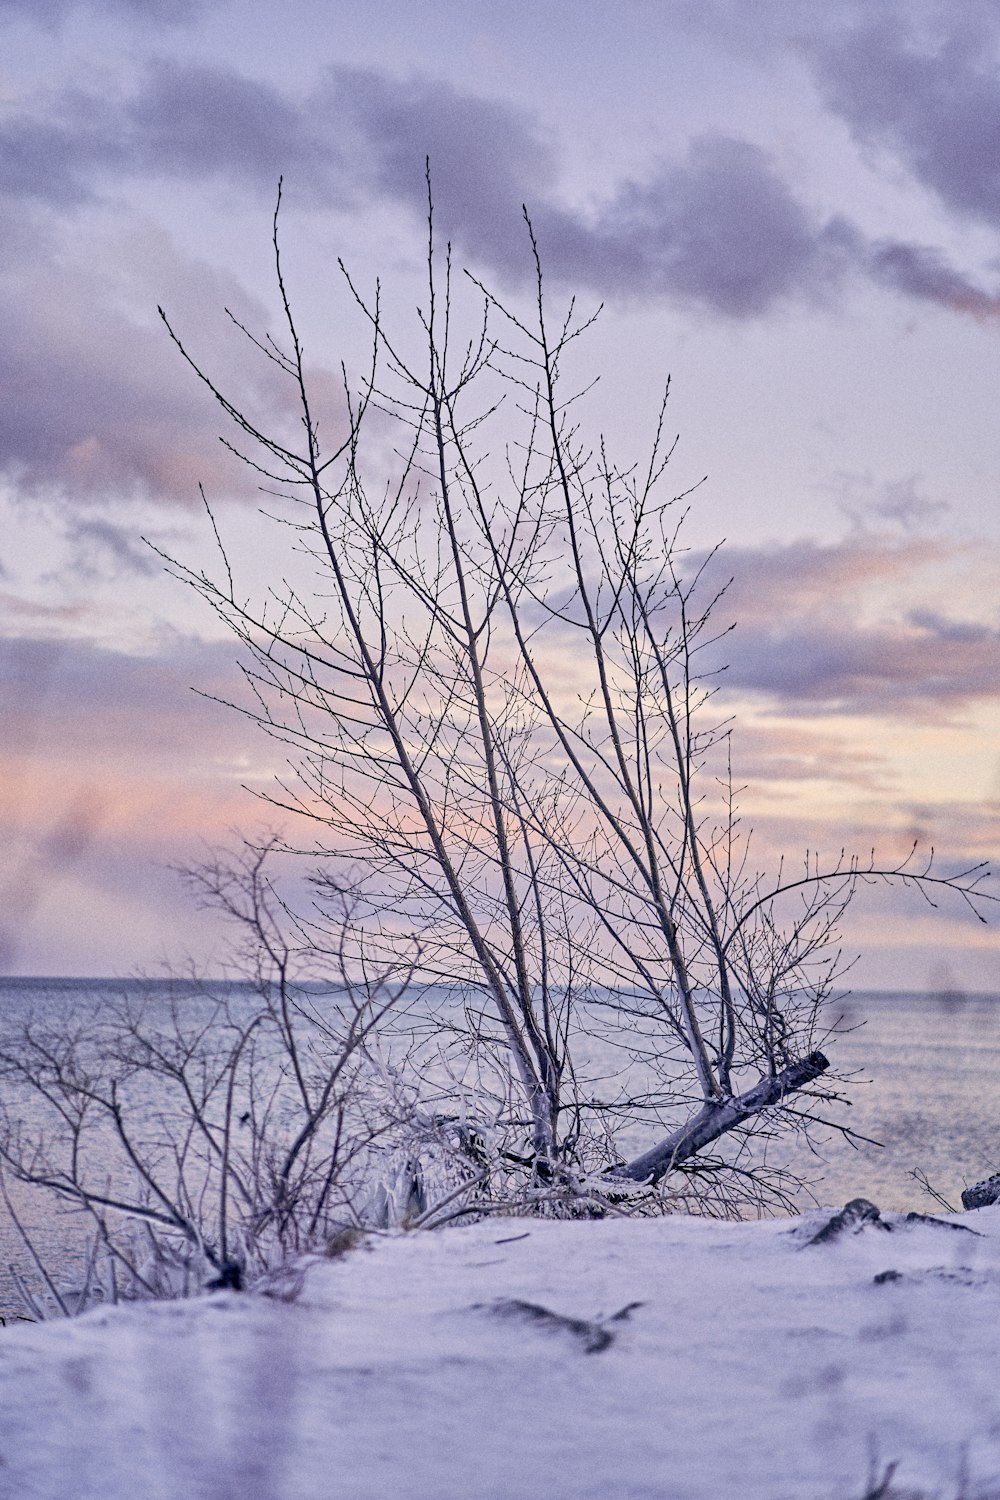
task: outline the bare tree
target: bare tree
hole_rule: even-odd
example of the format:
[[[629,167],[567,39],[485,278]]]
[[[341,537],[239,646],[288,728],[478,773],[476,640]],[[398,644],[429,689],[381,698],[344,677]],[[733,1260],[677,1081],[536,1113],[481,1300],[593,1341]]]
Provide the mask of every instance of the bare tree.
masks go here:
[[[206,1282],[239,1286],[244,1277],[272,1268],[300,1250],[322,1246],[355,1221],[400,1117],[367,1059],[372,1038],[406,992],[408,973],[385,974],[365,965],[363,944],[357,944],[349,973],[341,949],[325,950],[312,934],[307,941],[274,892],[267,870],[267,846],[195,868],[187,874],[198,898],[223,910],[241,934],[232,958],[239,982],[175,980],[110,997],[82,1019],[45,1011],[19,1025],[6,1024],[0,1043],[0,1164],[21,1183],[44,1189],[84,1215],[91,1228],[92,1253],[74,1304],[85,1305],[97,1296],[177,1294]],[[51,1292],[66,1311],[65,1300],[2,1188],[7,1206]],[[337,929],[340,938],[352,928],[346,906]],[[25,1287],[26,1302],[37,1311],[36,1299]]]
[[[246,693],[236,707],[287,748],[289,769],[269,798],[312,830],[294,849],[314,860],[312,936],[320,949],[346,898],[354,920],[340,951],[348,972],[367,955],[393,974],[419,948],[418,980],[445,987],[420,1073],[442,1120],[462,1121],[474,1155],[486,1127],[454,1102],[478,1090],[499,1145],[494,1154],[541,1196],[605,1171],[607,1193],[685,1173],[727,1182],[728,1201],[767,1198],[763,1166],[744,1152],[749,1134],[812,1124],[829,1062],[822,1050],[821,1005],[838,977],[837,922],[859,885],[888,882],[911,886],[929,901],[947,893],[981,918],[983,866],[942,874],[927,860],[807,856],[801,872],[769,879],[752,868],[729,771],[730,727],[716,711],[719,594],[681,540],[688,499],[667,493],[666,392],[646,459],[622,465],[576,422],[582,393],[569,373],[576,343],[594,322],[571,305],[555,322],[548,315],[539,250],[525,214],[537,294],[526,309],[505,304],[472,277],[465,282],[472,305],[456,294],[450,248],[438,250],[429,213],[426,301],[418,313],[416,352],[384,322],[378,285],[369,298],[342,266],[347,293],[371,332],[371,367],[358,382],[345,375],[333,441],[326,441],[283,271],[276,210],[272,243],[283,326],[277,337],[237,327],[289,385],[299,412],[298,436],[265,430],[226,396],[163,314],[173,342],[232,422],[232,449],[259,477],[276,531],[292,541],[265,597],[254,603],[240,591],[213,515],[221,561],[215,573],[166,560],[210,604],[239,639]],[[657,1143],[630,1156],[620,1143],[641,1126]],[[723,1136],[734,1145],[727,1157],[706,1154]]]

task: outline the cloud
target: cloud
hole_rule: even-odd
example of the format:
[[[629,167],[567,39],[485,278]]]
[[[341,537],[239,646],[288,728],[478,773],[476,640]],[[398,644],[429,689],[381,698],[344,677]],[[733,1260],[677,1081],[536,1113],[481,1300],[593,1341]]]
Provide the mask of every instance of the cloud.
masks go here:
[[[9,707],[0,723],[0,754],[7,756],[35,755],[76,765],[172,763],[202,774],[226,761],[245,761],[249,744],[263,745],[240,716],[198,695],[224,698],[240,691],[234,644],[179,638],[154,655],[137,655],[103,649],[78,640],[18,636],[0,638],[0,692]]]
[[[837,231],[814,225],[784,184],[766,153],[748,142],[714,134],[695,139],[682,161],[660,161],[646,180],[628,180],[590,213],[558,206],[557,152],[536,118],[503,102],[475,97],[428,78],[395,79],[374,70],[331,69],[312,102],[337,133],[348,127],[352,149],[348,152],[355,189],[375,198],[388,195],[421,216],[427,211],[423,164],[430,158],[440,235],[453,237],[467,254],[511,282],[532,274],[530,248],[521,217],[522,204],[529,206],[548,274],[603,295],[661,296],[708,305],[736,318],[759,314],[783,297],[826,281],[839,251]]]
[[[48,26],[62,21],[76,10],[89,10],[93,12],[106,12],[113,16],[124,16],[142,23],[167,24],[188,21],[202,8],[203,0],[4,0],[4,9],[8,15],[22,16],[37,23]]]
[[[1000,225],[1000,75],[997,64],[998,27],[996,13],[962,6],[938,13],[929,24],[903,6],[840,31],[829,30],[800,43],[829,107],[846,121],[858,140],[890,150],[951,209],[995,226]]]
[[[240,716],[192,690],[223,696],[240,688],[233,643],[173,638],[156,654],[144,656],[97,648],[82,640],[0,637],[0,694],[6,710],[0,720],[0,834],[7,858],[0,884],[0,967],[38,972],[106,972],[109,962],[130,970],[176,948],[178,932],[187,947],[193,924],[190,901],[164,863],[198,858],[207,845],[229,842],[233,826],[261,827],[280,821],[277,814],[260,806],[242,789],[245,782],[270,785],[269,742]],[[220,935],[217,924],[207,925],[205,958],[218,960]]]
[[[267,326],[267,311],[231,275],[180,255],[168,234],[147,224],[113,241],[80,237],[73,254],[57,251],[44,235],[9,256],[0,273],[0,316],[5,330],[0,346],[0,383],[6,396],[0,408],[0,473],[21,495],[58,494],[85,501],[152,497],[196,505],[199,481],[218,493],[236,493],[247,481],[216,439],[226,421],[177,354],[155,316],[156,301],[162,297],[181,331],[197,335],[214,324],[224,334],[226,306],[251,327]],[[230,329],[231,337],[213,338],[212,368],[234,398],[279,429],[286,422],[293,391],[264,359],[247,359],[243,338]]]
[[[543,207],[537,216],[545,262],[565,279],[632,295],[656,295],[700,303],[735,318],[759,315],[787,296],[817,291],[835,277],[842,244],[836,226],[816,226],[787,188],[765,151],[745,141],[709,134],[693,140],[683,161],[661,163],[647,181],[626,181],[591,218]]]
[[[748,784],[754,795],[774,782],[785,786],[789,783],[812,784],[818,782],[831,782],[850,791],[881,795],[891,788],[892,780],[879,760],[869,749],[842,735],[786,723],[751,721],[737,724],[734,736],[738,781]]]
[[[6,331],[0,350],[0,380],[7,394],[0,413],[0,469],[20,493],[67,492],[80,497],[130,497],[141,494],[196,501],[198,479],[222,479],[218,464],[209,453],[211,409],[169,372],[156,331],[135,324],[87,295],[87,276],[63,280],[38,276],[19,298],[4,296]]]
[[[300,169],[313,186],[329,194],[328,167],[339,153],[313,136],[310,113],[274,88],[228,68],[161,59],[150,62],[139,86],[130,96],[117,98],[89,93],[76,86],[59,91],[19,112],[10,111],[0,125],[0,193],[12,198],[31,198],[62,207],[94,200],[104,182],[145,175],[179,177],[192,181],[215,178],[274,192],[279,175]]]
[[[509,282],[525,280],[534,271],[520,209],[526,203],[538,235],[547,274],[605,296],[656,296],[697,303],[734,318],[758,315],[790,295],[813,292],[837,275],[843,247],[838,225],[815,224],[785,185],[766,152],[749,142],[720,135],[696,137],[681,161],[660,160],[646,179],[624,181],[607,200],[588,211],[561,206],[558,197],[558,159],[554,145],[536,117],[499,101],[480,98],[427,78],[396,79],[373,70],[332,69],[312,101],[336,133],[348,126],[352,148],[348,154],[355,191],[377,198],[387,194],[421,216],[425,213],[424,162],[430,158],[439,233],[454,238],[464,253]]]
[[[236,182],[245,181],[273,192],[280,174],[300,169],[314,183],[337,151],[319,143],[309,127],[310,115],[270,86],[245,77],[231,69],[163,60],[152,63],[142,88],[125,106],[121,127],[134,169],[192,179],[217,175]]]
[[[1000,298],[954,269],[933,246],[871,240],[843,214],[821,217],[801,204],[766,151],[750,141],[716,133],[695,137],[681,158],[659,160],[645,177],[622,181],[606,199],[586,209],[560,203],[555,148],[534,116],[427,79],[399,80],[373,70],[332,69],[307,108],[327,121],[330,133],[350,143],[337,167],[342,192],[362,199],[388,196],[421,216],[425,211],[423,160],[431,158],[437,221],[463,252],[510,284],[531,276],[532,266],[519,208],[526,202],[539,238],[546,273],[604,297],[666,298],[737,319],[757,318],[792,300],[826,298],[850,274],[874,280],[906,296],[989,317],[1000,308]]]
[[[930,566],[941,581],[972,566],[957,550],[929,538],[892,539],[870,536],[854,536],[839,544],[797,543],[760,549],[726,549],[723,565],[734,572],[734,581],[718,609],[738,626],[725,640],[723,650],[728,667],[720,681],[726,693],[761,693],[788,713],[863,713],[937,716],[1000,695],[1000,630],[985,621],[910,602],[926,588],[919,575]]]
[[[750,629],[737,635],[729,651],[728,688],[760,690],[783,700],[786,711],[791,704],[837,711],[885,712],[907,703],[963,704],[974,698],[995,697],[1000,676],[1000,633],[981,627],[960,627],[943,621],[943,628],[911,619],[900,627],[859,629],[841,625],[783,621],[766,630]]]
[[[870,253],[869,264],[873,278],[915,299],[930,301],[958,312],[968,313],[980,318],[993,318],[1000,315],[1000,295],[986,291],[947,264],[941,253],[931,247],[895,242],[882,242],[873,246]]]
[[[328,68],[310,94],[295,96],[227,67],[163,58],[150,61],[133,92],[114,97],[72,86],[8,111],[0,126],[0,194],[38,199],[62,207],[95,199],[104,184],[129,177],[163,176],[195,181],[217,178],[273,195],[279,175],[294,178],[316,204],[345,207],[386,197],[426,213],[425,158],[432,157],[444,231],[459,223],[467,240],[491,246],[499,228],[511,221],[517,234],[523,198],[552,187],[557,159],[536,121],[507,103],[460,92],[443,81],[425,78],[398,79],[372,69]]]
[[[342,141],[342,170],[355,192],[374,202],[388,196],[423,217],[426,213],[425,160],[431,159],[439,240],[453,235],[465,249],[497,270],[527,265],[528,245],[521,217],[522,203],[547,199],[556,184],[558,159],[555,147],[536,116],[504,101],[468,94],[439,79],[417,76],[400,79],[374,69],[330,68],[306,106],[309,113],[323,120],[329,133]]]
[[[932,245],[871,241],[845,218],[817,216],[797,199],[769,154],[750,142],[719,134],[698,136],[677,159],[661,159],[590,206],[570,206],[560,198],[557,146],[534,114],[424,77],[398,78],[372,69],[328,68],[311,94],[297,97],[228,68],[161,60],[151,64],[131,93],[115,99],[75,87],[7,110],[0,127],[0,227],[5,253],[0,279],[0,380],[7,395],[0,416],[0,472],[22,492],[195,500],[200,479],[216,490],[239,482],[214,441],[219,427],[211,404],[136,304],[164,300],[183,331],[199,327],[228,304],[258,329],[267,317],[232,279],[180,256],[152,232],[111,252],[94,242],[70,253],[66,219],[123,179],[156,176],[231,183],[269,198],[280,172],[288,172],[297,202],[358,212],[387,202],[404,208],[415,228],[424,212],[423,159],[432,157],[437,229],[488,278],[521,285],[533,272],[520,212],[522,199],[529,203],[549,277],[597,296],[670,300],[734,319],[758,319],[793,300],[827,298],[848,276],[863,276],[906,296],[979,316],[994,316],[1000,300],[954,269]],[[227,390],[283,421],[288,393],[241,350],[216,366]],[[131,308],[119,288],[130,280]]]
[[[94,172],[123,167],[124,159],[122,144],[93,117],[88,126],[82,118],[75,124],[64,107],[52,118],[25,115],[6,118],[0,124],[0,193],[8,200],[39,199],[61,207],[82,203],[94,195],[89,179]]]
[[[160,565],[151,552],[137,543],[132,532],[105,519],[97,517],[79,518],[71,517],[67,526],[67,538],[76,553],[70,568],[80,577],[94,578],[130,574],[150,577],[159,571]]]
[[[933,529],[951,510],[950,502],[931,498],[926,492],[920,476],[914,473],[898,479],[876,484],[870,475],[840,470],[825,487],[835,496],[838,509],[849,519],[857,534],[871,531],[873,525],[884,527],[886,522],[913,536]]]
[[[529,279],[533,268],[520,206],[529,205],[549,275],[602,296],[665,298],[740,319],[760,317],[790,299],[827,297],[850,272],[872,278],[906,295],[983,315],[995,311],[998,299],[952,268],[934,247],[871,241],[842,214],[822,217],[800,203],[769,154],[751,141],[718,134],[696,136],[681,157],[656,161],[645,176],[627,179],[589,208],[560,201],[556,143],[536,115],[505,102],[464,92],[435,78],[400,78],[372,69],[330,67],[310,94],[297,97],[224,67],[161,59],[150,64],[134,92],[117,100],[68,88],[29,109],[10,112],[0,126],[0,192],[11,198],[34,198],[64,211],[97,198],[106,185],[124,178],[171,177],[193,182],[219,180],[269,195],[284,173],[298,202],[347,211],[390,201],[418,220],[426,214],[425,159],[431,159],[438,239],[453,238],[461,254],[510,285]]]

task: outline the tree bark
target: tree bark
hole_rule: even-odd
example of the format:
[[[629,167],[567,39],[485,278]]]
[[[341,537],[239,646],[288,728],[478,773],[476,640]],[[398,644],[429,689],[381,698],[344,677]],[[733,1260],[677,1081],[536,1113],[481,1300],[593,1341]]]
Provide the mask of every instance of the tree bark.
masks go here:
[[[655,1182],[716,1139],[755,1114],[776,1104],[820,1075],[829,1067],[829,1060],[817,1050],[772,1076],[763,1079],[742,1095],[719,1102],[707,1102],[693,1117],[664,1140],[630,1162],[618,1167],[609,1175],[638,1182]]]

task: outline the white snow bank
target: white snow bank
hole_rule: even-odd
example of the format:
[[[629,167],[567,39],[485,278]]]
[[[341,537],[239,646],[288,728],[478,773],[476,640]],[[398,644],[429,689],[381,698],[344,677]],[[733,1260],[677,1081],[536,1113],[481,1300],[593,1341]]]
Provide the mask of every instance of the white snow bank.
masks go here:
[[[336,1261],[309,1259],[277,1279],[272,1296],[220,1293],[187,1303],[133,1305],[0,1334],[0,1496],[28,1500],[533,1500],[853,1500],[863,1494],[874,1448],[881,1465],[896,1458],[899,1488],[956,1493],[964,1464],[969,1498],[1000,1485],[1000,1207],[948,1219],[978,1232],[893,1218],[891,1234],[876,1224],[823,1245],[806,1244],[829,1213],[758,1224],[729,1224],[679,1217],[577,1223],[500,1219],[465,1228],[375,1239]],[[516,1305],[525,1302],[586,1325],[570,1327]],[[617,1322],[611,1316],[632,1302],[642,1304]]]

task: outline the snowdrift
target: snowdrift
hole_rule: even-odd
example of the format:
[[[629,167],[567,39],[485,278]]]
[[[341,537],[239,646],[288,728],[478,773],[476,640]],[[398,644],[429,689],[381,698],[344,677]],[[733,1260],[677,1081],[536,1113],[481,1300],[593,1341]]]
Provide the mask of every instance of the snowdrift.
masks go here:
[[[255,1292],[97,1310],[77,1320],[0,1331],[0,1495],[29,1500],[528,1500],[861,1500],[871,1479],[897,1464],[889,1495],[983,1496],[1000,1493],[1000,1206],[940,1219],[851,1211],[838,1231],[825,1232],[832,1210],[796,1219],[737,1225],[690,1218],[561,1222],[503,1218],[443,1231],[371,1237],[339,1259],[309,1258],[288,1267]]]

